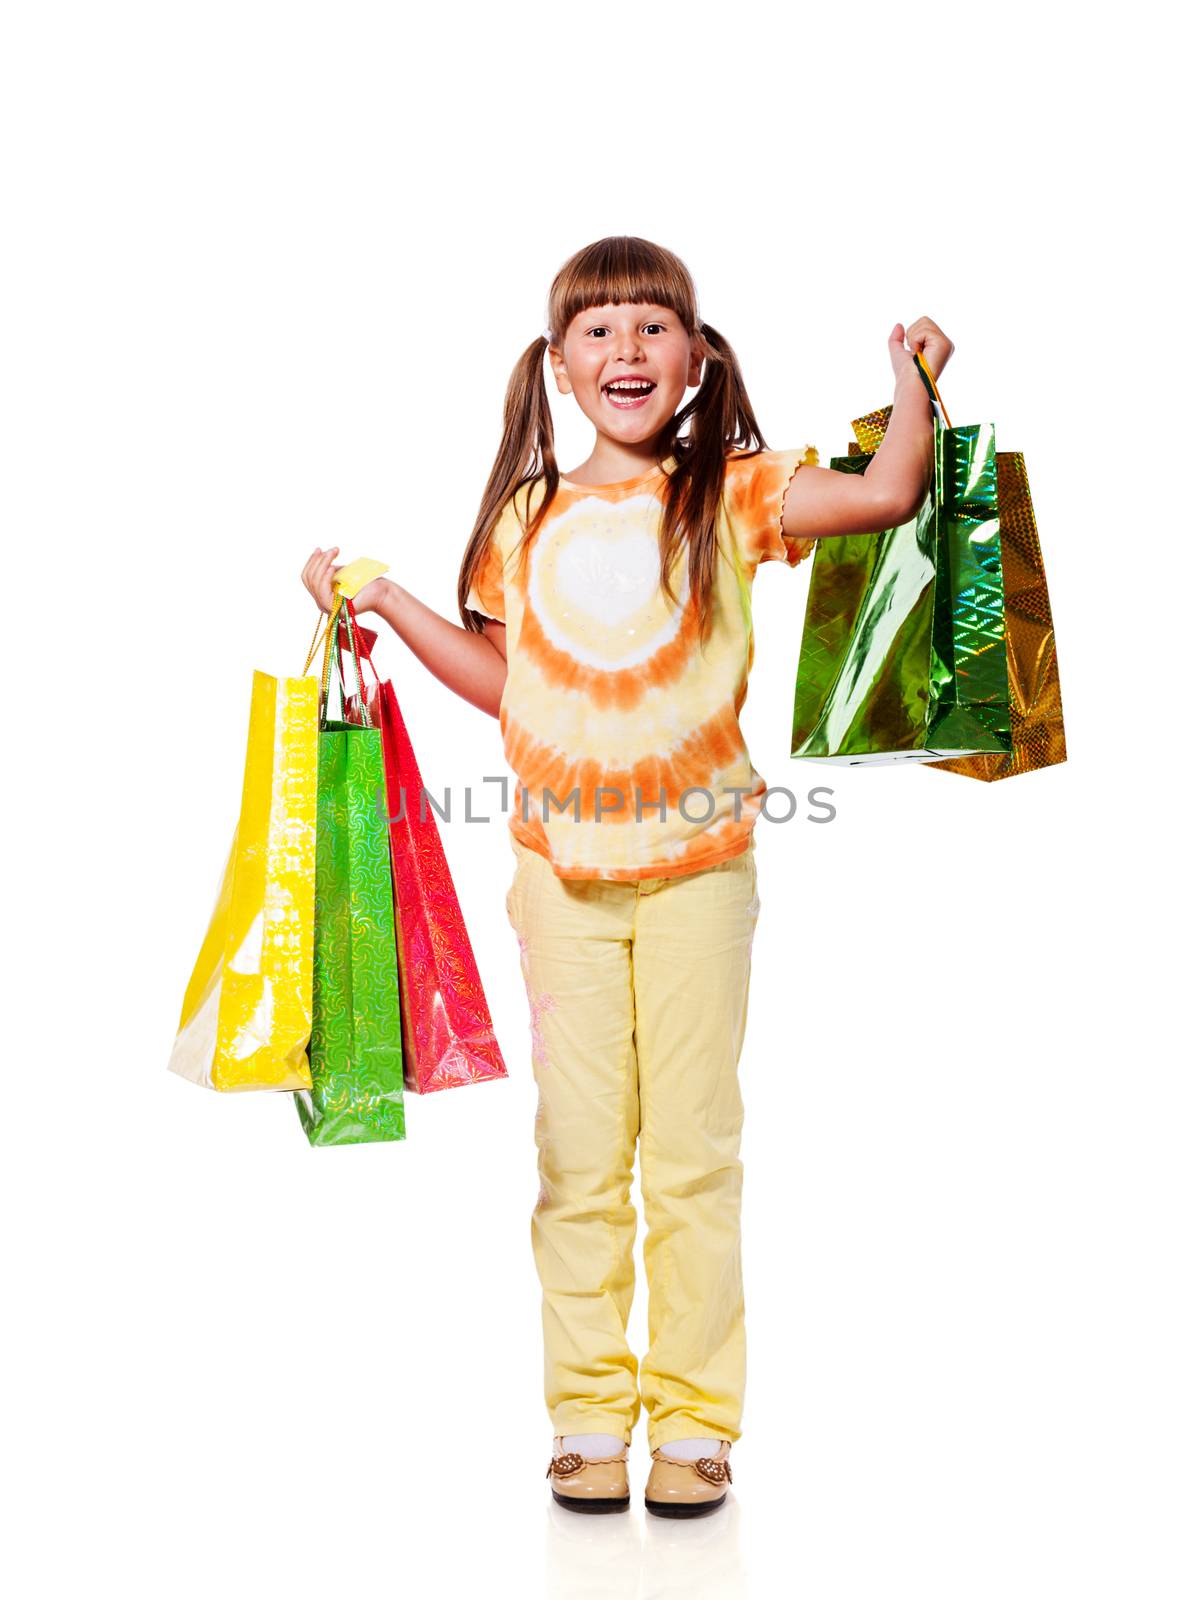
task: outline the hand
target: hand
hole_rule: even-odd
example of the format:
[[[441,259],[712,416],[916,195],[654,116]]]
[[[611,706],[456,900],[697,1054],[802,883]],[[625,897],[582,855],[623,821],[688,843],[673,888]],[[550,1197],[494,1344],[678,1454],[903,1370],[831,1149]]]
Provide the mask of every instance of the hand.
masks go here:
[[[904,331],[900,323],[895,324],[887,344],[896,382],[907,368],[920,378],[913,359],[914,351],[921,351],[934,378],[938,379],[955,348],[952,342],[929,317],[921,317]],[[904,336],[910,348],[903,345]]]
[[[333,581],[334,576],[333,561],[338,552],[338,546],[325,551],[316,548],[308,559],[301,573],[302,581],[323,612],[330,614],[334,604]]]
[[[339,547],[332,547],[326,551],[316,548],[309,558],[301,574],[302,580],[322,611],[329,614],[334,604],[334,584],[344,566],[334,567],[333,563]],[[385,594],[388,581],[381,576],[364,585],[352,599],[357,614],[374,611]]]
[[[387,590],[389,580],[382,576],[369,581],[351,600],[357,616],[376,611]]]

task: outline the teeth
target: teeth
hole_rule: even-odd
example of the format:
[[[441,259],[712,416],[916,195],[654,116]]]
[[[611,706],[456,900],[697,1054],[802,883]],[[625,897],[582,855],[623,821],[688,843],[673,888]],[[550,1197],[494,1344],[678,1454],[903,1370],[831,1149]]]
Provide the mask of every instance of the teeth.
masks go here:
[[[608,390],[623,392],[649,392],[655,386],[649,382],[641,380],[619,380],[603,386]]]

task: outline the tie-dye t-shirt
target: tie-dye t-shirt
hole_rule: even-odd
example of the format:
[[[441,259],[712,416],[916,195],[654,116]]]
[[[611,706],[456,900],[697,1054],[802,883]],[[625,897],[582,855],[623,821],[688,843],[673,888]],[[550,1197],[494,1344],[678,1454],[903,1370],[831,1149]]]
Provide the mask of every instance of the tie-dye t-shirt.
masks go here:
[[[785,492],[800,465],[818,465],[817,449],[809,447],[728,458],[715,573],[712,632],[703,649],[688,580],[687,551],[679,554],[671,579],[680,604],[671,609],[660,587],[659,521],[672,458],[633,479],[606,486],[585,486],[561,479],[551,508],[528,552],[525,574],[517,550],[524,531],[514,499],[500,513],[466,605],[506,625],[508,676],[499,708],[504,754],[518,780],[508,823],[514,839],[544,855],[561,878],[623,880],[678,876],[715,864],[746,849],[767,785],[751,763],[738,721],[754,656],[750,585],[760,561],[777,559],[795,566],[813,549],[814,540],[784,537],[781,525]],[[531,491],[531,513],[541,504],[542,480]],[[525,509],[526,487],[515,498]]]

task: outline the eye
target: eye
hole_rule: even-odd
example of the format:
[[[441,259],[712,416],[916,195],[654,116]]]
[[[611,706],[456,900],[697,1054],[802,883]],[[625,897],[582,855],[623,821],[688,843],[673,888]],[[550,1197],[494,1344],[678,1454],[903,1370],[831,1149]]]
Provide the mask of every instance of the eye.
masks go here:
[[[586,330],[585,337],[589,338],[596,334],[603,335],[610,331],[605,326],[599,325]],[[644,325],[644,332],[649,328],[660,331],[666,331],[667,325],[657,322],[654,322]]]

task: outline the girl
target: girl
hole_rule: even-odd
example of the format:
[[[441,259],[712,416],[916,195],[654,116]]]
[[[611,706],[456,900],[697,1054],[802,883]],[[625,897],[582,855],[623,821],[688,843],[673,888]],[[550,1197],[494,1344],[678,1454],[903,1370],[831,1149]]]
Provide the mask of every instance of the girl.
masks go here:
[[[769,451],[756,423],[732,346],[699,316],[691,274],[673,253],[638,237],[608,237],[584,248],[563,265],[550,287],[547,330],[519,358],[505,396],[503,437],[459,573],[459,627],[383,577],[360,591],[355,609],[379,614],[443,683],[499,720],[507,760],[520,780],[508,826],[516,867],[507,900],[530,1005],[540,1187],[530,1230],[542,1291],[545,1401],[555,1434],[549,1474],[557,1502],[587,1512],[629,1505],[626,1459],[632,1431],[645,1407],[653,1462],[644,1502],[656,1514],[691,1516],[725,1500],[731,1445],[741,1437],[746,1358],[740,1244],[742,1102],[737,1076],[748,1002],[751,945],[759,909],[753,830],[766,784],[752,765],[738,725],[753,657],[750,588],[759,562],[779,558],[795,567],[822,537],[890,528],[916,514],[932,472],[931,403],[911,356],[919,348],[937,378],[954,347],[927,317],[888,337],[896,388],[888,431],[863,476],[818,467],[815,447]],[[597,432],[588,459],[561,475],[543,374],[546,355],[559,392],[572,395]],[[629,1199],[637,1139],[647,1232],[648,1350],[641,1367],[625,1339],[634,1286],[635,1210]],[[337,547],[311,554],[302,577],[323,610],[332,605]]]

